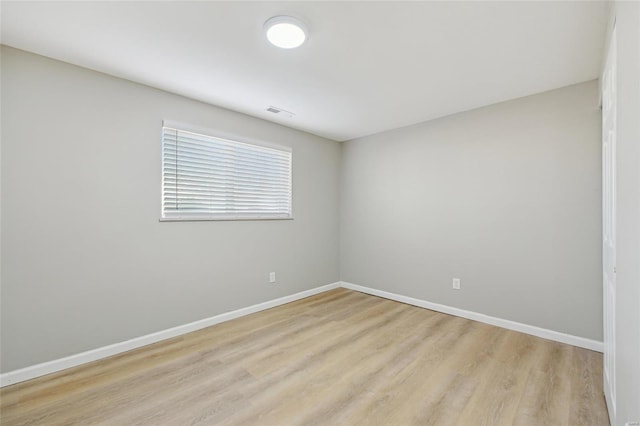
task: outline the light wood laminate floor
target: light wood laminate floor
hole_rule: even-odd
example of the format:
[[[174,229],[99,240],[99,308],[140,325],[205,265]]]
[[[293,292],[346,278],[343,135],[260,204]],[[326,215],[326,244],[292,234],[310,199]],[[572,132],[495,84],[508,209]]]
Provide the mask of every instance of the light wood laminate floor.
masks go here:
[[[602,389],[602,354],[344,289],[338,289],[89,364],[5,388],[0,391],[1,425],[188,425],[193,424],[310,425],[608,425]]]

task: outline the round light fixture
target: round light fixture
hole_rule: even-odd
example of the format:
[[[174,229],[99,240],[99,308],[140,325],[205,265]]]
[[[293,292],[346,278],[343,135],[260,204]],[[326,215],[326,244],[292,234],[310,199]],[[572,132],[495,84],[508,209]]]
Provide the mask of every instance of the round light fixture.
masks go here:
[[[307,38],[307,30],[305,25],[298,19],[288,16],[275,16],[266,21],[264,27],[267,39],[275,46],[286,49],[296,48],[303,44]]]

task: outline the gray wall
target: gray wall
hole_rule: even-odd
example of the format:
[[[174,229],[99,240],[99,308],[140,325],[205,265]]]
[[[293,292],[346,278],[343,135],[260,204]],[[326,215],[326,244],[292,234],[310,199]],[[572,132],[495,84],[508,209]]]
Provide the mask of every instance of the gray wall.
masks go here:
[[[617,247],[616,302],[616,387],[617,409],[616,424],[621,426],[628,422],[640,422],[640,78],[640,2],[616,2],[613,7],[612,20],[616,18],[617,44],[617,159],[616,163],[617,171]]]
[[[340,147],[338,143],[112,77],[3,46],[2,51],[2,280],[1,294],[2,372],[69,355],[337,281],[338,277],[338,198]],[[293,147],[294,221],[159,222],[160,195],[161,123],[164,118]],[[268,272],[277,272],[277,284],[268,284]]]
[[[545,93],[495,105],[347,142],[343,146],[341,198],[341,280],[587,338],[602,340],[600,117],[597,82],[593,81]],[[462,290],[451,290],[452,277],[462,278]]]

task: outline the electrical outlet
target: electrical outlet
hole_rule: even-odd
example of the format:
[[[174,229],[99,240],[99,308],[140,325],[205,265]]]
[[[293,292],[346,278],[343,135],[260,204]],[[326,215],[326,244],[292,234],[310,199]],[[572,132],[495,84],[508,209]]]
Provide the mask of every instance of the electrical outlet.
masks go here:
[[[270,272],[269,275],[269,282],[271,283],[275,283],[276,281],[276,273],[274,272]]]
[[[460,279],[458,278],[453,278],[452,287],[454,289],[460,290]]]

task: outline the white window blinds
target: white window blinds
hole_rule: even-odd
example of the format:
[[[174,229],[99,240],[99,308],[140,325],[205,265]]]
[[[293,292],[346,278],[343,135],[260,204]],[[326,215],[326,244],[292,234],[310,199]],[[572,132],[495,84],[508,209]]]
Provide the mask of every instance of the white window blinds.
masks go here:
[[[289,148],[274,148],[227,140],[164,126],[163,130],[162,145],[162,218],[178,220],[253,219],[284,219],[292,217],[292,184],[291,180],[292,154]]]

